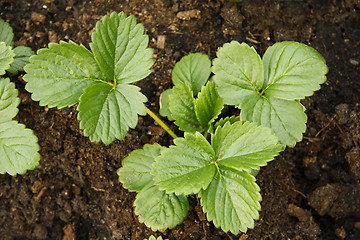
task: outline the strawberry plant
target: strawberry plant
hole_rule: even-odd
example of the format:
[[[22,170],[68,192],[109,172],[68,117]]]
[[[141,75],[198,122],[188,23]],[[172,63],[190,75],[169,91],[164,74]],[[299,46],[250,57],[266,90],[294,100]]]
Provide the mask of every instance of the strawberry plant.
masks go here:
[[[39,164],[40,156],[38,152],[40,147],[37,143],[37,138],[30,129],[25,128],[25,126],[12,119],[18,114],[18,109],[17,107],[21,100],[17,97],[18,93],[14,83],[10,82],[9,78],[0,78],[0,174],[8,173],[9,175],[23,174],[28,170],[32,170]],[[0,77],[7,71],[16,74],[24,69],[22,68],[26,63],[29,56],[33,53],[31,49],[27,47],[20,46],[13,49],[13,31],[9,24],[0,19]]]
[[[26,89],[32,93],[32,99],[50,107],[63,107],[78,104],[80,127],[91,140],[109,144],[115,139],[123,139],[129,129],[136,127],[138,115],[150,114],[174,139],[174,145],[169,147],[146,144],[143,149],[134,150],[122,162],[122,166],[117,172],[124,187],[137,193],[134,204],[139,220],[155,231],[174,227],[182,222],[187,215],[189,208],[188,195],[197,194],[208,219],[216,226],[236,234],[254,227],[254,220],[259,218],[261,195],[255,177],[260,168],[272,160],[287,146],[292,147],[303,138],[306,120],[305,109],[299,100],[313,94],[326,79],[327,67],[323,58],[313,49],[303,44],[292,42],[276,43],[267,50],[262,59],[251,46],[234,41],[219,48],[216,58],[211,62],[208,56],[200,53],[191,54],[182,58],[175,66],[172,73],[174,87],[162,92],[160,114],[173,121],[184,134],[180,138],[173,132],[151,111],[143,104],[148,100],[133,83],[150,75],[152,49],[147,48],[148,39],[141,24],[136,23],[134,16],[126,17],[124,13],[113,13],[96,24],[96,31],[92,34],[91,51],[73,42],[50,43],[48,48],[39,50],[36,55],[30,58],[30,64],[25,67],[27,74],[23,77],[27,82]],[[225,106],[234,106],[240,109],[240,116],[218,117],[224,113]]]

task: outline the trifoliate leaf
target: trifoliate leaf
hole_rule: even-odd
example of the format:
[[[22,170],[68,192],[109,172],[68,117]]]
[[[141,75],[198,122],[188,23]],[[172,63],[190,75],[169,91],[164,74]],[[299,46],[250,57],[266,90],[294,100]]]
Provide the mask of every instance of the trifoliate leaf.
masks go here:
[[[215,152],[218,165],[230,167],[239,171],[244,170],[248,171],[251,169],[259,170],[261,166],[265,166],[267,162],[273,160],[276,155],[282,150],[282,146],[278,142],[278,137],[272,134],[271,133],[271,129],[258,126],[254,123],[238,121],[232,124],[227,121],[223,127],[219,126],[216,130],[214,135],[212,135],[211,144]]]
[[[173,93],[173,89],[168,89],[161,93],[160,98],[160,104],[159,114],[164,117],[167,117],[170,121],[175,120],[171,117],[170,104],[170,97]]]
[[[172,72],[172,80],[174,85],[176,86],[181,83],[186,83],[190,88],[193,92],[193,96],[197,96],[198,93],[208,80],[211,72],[211,62],[208,56],[200,53],[194,53],[184,57],[178,62],[175,65]]]
[[[123,185],[123,187],[131,191],[139,192],[143,187],[152,182],[153,176],[149,173],[152,169],[152,165],[155,160],[154,159],[160,155],[160,151],[166,148],[156,144],[152,145],[146,144],[143,149],[136,150],[129,154],[126,158],[122,160],[122,167],[118,169],[117,173],[120,181]]]
[[[9,70],[8,71],[15,75],[16,73],[17,75],[20,70],[20,72],[24,71],[24,66],[29,63],[29,57],[35,54],[31,49],[31,48],[23,46],[19,46],[13,49],[13,50],[15,54],[14,61],[11,65]]]
[[[258,219],[259,215],[258,211],[261,209],[260,202],[261,200],[260,189],[255,182],[255,177],[246,171],[238,171],[234,169],[224,167],[220,167],[207,189],[201,191],[199,195],[201,199],[201,204],[208,220],[214,222],[215,227],[221,227],[224,232],[230,231],[235,235],[241,232],[246,232],[248,228],[254,228],[254,220]]]
[[[201,133],[196,132],[195,134],[185,133],[185,138],[176,138],[174,142],[176,146],[171,146],[167,149],[163,150],[160,155],[156,160],[153,166],[153,171],[151,172],[154,177],[155,184],[158,185],[160,190],[166,190],[167,193],[175,192],[175,194],[185,194],[185,195],[198,193],[201,189],[205,189],[211,181],[214,175],[216,168],[212,162],[215,160],[215,154],[211,146]]]
[[[11,175],[24,174],[27,170],[31,170],[35,168],[39,164],[40,156],[38,152],[39,146],[37,143],[37,137],[33,134],[32,130],[28,129],[22,124],[20,124],[13,120],[8,120],[10,121],[0,122],[0,174],[4,174],[6,172]]]
[[[4,71],[10,68],[10,64],[14,61],[14,58],[15,54],[14,53],[9,46],[6,46],[5,42],[0,42],[0,76],[6,73]]]
[[[210,123],[212,123],[214,119],[216,119],[219,114],[220,114],[222,109],[223,109],[224,105],[222,98],[218,95],[215,88],[215,84],[212,82],[208,82],[205,87],[204,85],[201,90],[202,91],[198,94],[198,98],[195,101],[195,113],[198,120],[201,126],[206,127],[208,127]]]
[[[129,127],[134,128],[138,121],[138,114],[145,115],[146,111],[144,102],[148,101],[143,94],[138,91],[141,89],[133,85],[123,84],[119,84],[115,87],[107,83],[103,82],[101,83],[97,83],[86,88],[84,94],[81,96],[78,108],[79,113],[78,118],[80,121],[80,128],[84,130],[84,135],[90,137],[90,141],[97,142],[101,140],[104,144],[110,144],[115,138],[119,139],[123,139],[129,129]]]
[[[105,74],[108,80],[114,80],[118,83],[131,83],[143,79],[151,73],[149,69],[153,64],[155,60],[151,59],[154,50],[147,48],[148,42],[148,36],[144,34],[144,28],[142,24],[137,24],[135,17],[133,16],[126,17],[124,13],[122,12],[118,14],[114,12],[109,16],[105,16],[102,22],[98,22],[96,25],[96,30],[92,35],[92,42],[90,46],[95,56],[97,62],[101,69]]]
[[[139,215],[139,221],[145,223],[146,226],[151,228],[154,231],[163,231],[169,228],[173,228],[177,225],[181,223],[187,215],[189,208],[189,204],[186,195],[176,195],[172,193],[167,194],[165,191],[160,191],[157,186],[150,183],[146,186],[137,194],[136,199],[134,203],[135,209],[135,214]]]
[[[10,120],[14,117],[15,117],[18,112],[18,108],[17,107],[21,100],[17,97],[18,93],[18,92],[15,88],[15,84],[11,82],[10,82],[9,78],[0,78],[0,122],[4,120],[6,120],[4,121]]]
[[[241,115],[242,120],[255,122],[264,126],[270,127],[274,133],[278,135],[282,144],[293,147],[297,141],[301,141],[305,129],[306,117],[304,113],[304,108],[298,100],[310,95],[315,91],[319,89],[320,84],[326,80],[325,75],[328,70],[322,57],[313,49],[303,44],[289,42],[277,43],[266,52],[264,56],[264,67],[262,67],[262,62],[254,61],[256,52],[244,43],[240,44],[232,42],[229,44],[225,44],[218,52],[213,66],[214,78],[219,95],[224,98],[224,103],[238,106],[241,110]],[[246,71],[241,69],[256,69],[264,74],[261,82],[260,75],[252,74],[255,71]],[[237,61],[233,59],[245,59],[248,57],[253,60]]]
[[[200,125],[195,113],[195,100],[193,96],[193,93],[188,85],[184,83],[180,83],[173,88],[173,95],[169,96],[170,102],[170,110],[172,118],[175,119],[175,123],[179,128],[181,130],[187,132],[193,132],[197,131],[201,132],[205,130],[206,127]]]
[[[66,106],[71,106],[79,102],[79,98],[83,92],[84,88],[104,78],[92,54],[86,48],[71,41],[68,43],[62,41],[58,44],[54,43],[50,43],[48,49],[42,49],[38,50],[37,55],[30,57],[30,64],[25,66],[26,75],[22,78],[27,82],[25,89],[32,93],[32,100],[39,101],[41,106],[47,105],[50,107],[62,108]]]
[[[326,81],[326,77],[325,75],[328,71],[324,58],[314,49],[303,44],[289,41],[277,43],[267,49],[263,57],[265,75],[265,79],[263,87],[265,95],[281,99],[290,100],[298,100],[313,95],[313,92],[320,89],[320,85]]]
[[[5,22],[4,20],[0,19],[0,42],[5,42],[7,46],[13,47],[14,45],[13,39],[14,37],[13,31],[9,23]]]
[[[28,82],[26,88],[32,95],[33,100],[40,101],[40,105],[46,105],[60,108],[73,105],[80,102],[78,107],[80,124],[80,128],[84,129],[84,133],[93,141],[102,141],[107,145],[116,138],[120,139],[124,138],[128,129],[136,126],[137,120],[137,114],[146,114],[145,105],[146,97],[140,93],[138,87],[126,85],[144,78],[150,73],[149,69],[154,62],[151,58],[153,50],[147,48],[148,36],[144,34],[144,29],[141,24],[137,24],[134,16],[126,17],[124,13],[112,13],[111,16],[105,16],[103,22],[97,23],[96,30],[92,36],[93,43],[90,44],[93,54],[83,46],[70,41],[69,43],[62,42],[58,44],[50,43],[48,49],[40,49],[35,56],[30,57],[30,64],[26,65],[24,80]]]
[[[233,40],[231,43],[227,43],[222,47],[220,47],[217,53],[217,58],[214,58],[212,70],[215,75],[213,78],[218,87],[217,90],[219,94],[224,100],[225,103],[231,105],[239,105],[242,96],[247,95],[252,92],[258,92],[260,91],[264,81],[264,71],[262,62],[260,57],[256,52],[254,48],[249,46],[245,43],[240,44]]]

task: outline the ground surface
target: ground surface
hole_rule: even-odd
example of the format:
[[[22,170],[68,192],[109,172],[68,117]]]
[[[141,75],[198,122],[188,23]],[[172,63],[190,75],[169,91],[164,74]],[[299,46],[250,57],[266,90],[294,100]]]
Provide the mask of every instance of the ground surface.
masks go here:
[[[104,15],[114,11],[135,15],[139,22],[143,23],[150,38],[150,45],[154,50],[156,61],[151,75],[139,83],[149,100],[148,108],[158,111],[158,100],[160,93],[171,86],[171,70],[176,62],[183,56],[193,52],[203,52],[214,58],[217,47],[232,40],[245,41],[263,54],[267,47],[278,41],[291,40],[302,42],[313,47],[323,55],[329,67],[328,80],[315,95],[301,102],[307,107],[308,122],[304,140],[292,149],[288,149],[262,170],[257,177],[263,198],[260,218],[253,229],[244,234],[236,236],[225,233],[206,221],[196,198],[190,197],[191,209],[184,223],[171,230],[160,233],[154,233],[144,225],[139,223],[132,206],[135,195],[126,191],[118,181],[116,171],[121,165],[121,160],[134,149],[140,148],[146,143],[171,144],[171,139],[148,116],[140,117],[136,130],[131,130],[125,139],[106,146],[100,143],[91,143],[78,128],[76,106],[59,110],[39,106],[24,89],[22,75],[10,76],[20,92],[21,104],[17,120],[34,130],[39,139],[42,159],[39,168],[22,176],[0,175],[0,239],[142,239],[153,234],[171,239],[341,239],[360,239],[360,122],[359,100],[360,92],[360,0],[338,1],[334,0],[280,1],[240,0],[236,2],[221,0],[197,1],[159,0],[137,1],[95,0],[91,1],[73,0],[0,0],[0,18],[9,21],[14,30],[16,45],[28,45],[35,51],[51,42],[70,39],[87,47],[96,22]]]

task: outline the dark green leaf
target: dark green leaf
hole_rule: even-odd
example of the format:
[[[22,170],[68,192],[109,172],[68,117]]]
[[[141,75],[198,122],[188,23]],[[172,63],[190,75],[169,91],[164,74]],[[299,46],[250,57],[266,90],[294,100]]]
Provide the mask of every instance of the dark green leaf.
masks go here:
[[[169,96],[170,102],[170,110],[172,118],[175,119],[175,123],[179,128],[181,130],[187,132],[194,132],[198,131],[200,132],[204,131],[206,127],[201,126],[196,116],[195,111],[195,100],[192,92],[190,88],[186,83],[180,83],[173,88],[173,95]]]
[[[206,127],[215,120],[220,113],[224,106],[223,100],[222,99],[217,93],[215,88],[215,84],[212,82],[208,82],[207,85],[202,87],[201,91],[198,95],[198,97],[195,101],[195,113],[198,120],[201,126]]]

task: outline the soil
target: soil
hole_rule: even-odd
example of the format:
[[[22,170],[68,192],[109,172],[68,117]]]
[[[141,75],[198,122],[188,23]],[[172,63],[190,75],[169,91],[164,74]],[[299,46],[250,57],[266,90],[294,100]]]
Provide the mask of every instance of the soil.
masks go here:
[[[115,171],[121,166],[121,160],[133,150],[141,148],[145,143],[158,143],[167,146],[173,142],[149,116],[140,117],[138,126],[129,132],[125,139],[106,146],[101,143],[92,143],[84,136],[79,128],[76,106],[62,109],[50,109],[32,101],[29,94],[24,89],[22,75],[7,75],[17,86],[21,100],[17,120],[33,130],[39,139],[41,159],[39,167],[21,176],[12,177],[8,175],[0,175],[0,239],[144,239],[152,234],[171,239],[267,239],[360,239],[360,109],[359,105],[360,87],[360,0],[306,0],[302,1],[218,0],[199,1],[183,0],[91,0],[0,0],[0,17],[10,23],[14,30],[16,45],[26,45],[36,51],[49,43],[70,39],[87,47],[96,22],[113,11],[134,15],[145,26],[156,61],[151,75],[138,83],[149,100],[147,106],[155,112],[159,110],[158,99],[162,91],[171,87],[171,71],[174,65],[181,57],[194,52],[202,52],[214,58],[218,47],[232,40],[249,43],[262,55],[267,47],[279,41],[290,40],[301,42],[313,47],[323,55],[329,67],[328,80],[313,96],[303,100],[308,118],[307,129],[303,141],[291,149],[287,149],[260,171],[257,177],[263,199],[260,219],[256,221],[255,228],[236,236],[224,232],[206,220],[196,197],[190,197],[191,208],[188,216],[182,224],[173,229],[155,233],[138,221],[132,205],[136,195],[122,188]]]

